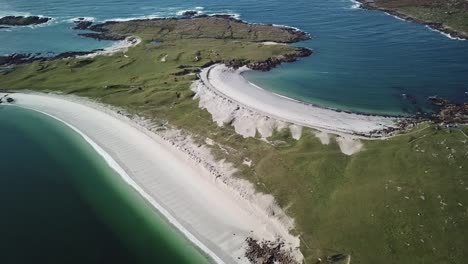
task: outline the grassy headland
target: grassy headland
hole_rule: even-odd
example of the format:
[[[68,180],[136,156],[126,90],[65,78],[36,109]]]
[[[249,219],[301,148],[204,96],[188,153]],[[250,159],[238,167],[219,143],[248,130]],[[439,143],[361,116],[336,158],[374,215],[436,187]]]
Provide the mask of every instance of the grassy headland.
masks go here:
[[[221,128],[216,125],[207,111],[200,109],[189,87],[200,68],[215,61],[226,62],[239,61],[243,63],[264,61],[268,58],[301,53],[299,48],[282,45],[263,45],[261,41],[293,42],[299,39],[288,30],[268,26],[250,25],[223,18],[199,18],[191,20],[165,20],[110,23],[99,26],[106,34],[136,35],[144,41],[126,53],[85,59],[69,59],[34,62],[15,66],[14,70],[0,74],[0,89],[27,89],[46,92],[60,92],[94,98],[162,123],[167,121],[173,126],[188,132],[200,143],[209,138],[216,143],[211,147],[216,157],[233,162],[239,170],[238,176],[248,179],[262,192],[273,194],[279,203],[296,221],[296,233],[301,235],[301,247],[307,263],[316,263],[316,259],[339,253],[351,255],[351,263],[463,263],[468,257],[465,247],[468,242],[468,144],[467,131],[439,129],[429,124],[423,124],[406,134],[387,140],[365,141],[363,151],[351,156],[343,155],[334,139],[329,145],[323,145],[312,130],[306,129],[302,138],[297,141],[292,139],[289,130],[277,131],[267,142],[254,138],[243,139],[229,125]],[[246,158],[252,161],[251,167],[243,163]]]
[[[388,0],[357,0],[362,3],[364,8],[382,10],[407,20],[413,21],[429,25],[431,27],[450,34],[453,36],[466,39],[468,38],[468,2],[464,0]]]

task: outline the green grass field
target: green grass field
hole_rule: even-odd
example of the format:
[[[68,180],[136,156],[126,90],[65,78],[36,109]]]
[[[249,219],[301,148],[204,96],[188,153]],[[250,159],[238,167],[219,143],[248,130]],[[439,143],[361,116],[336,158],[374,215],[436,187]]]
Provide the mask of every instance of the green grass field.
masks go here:
[[[429,23],[440,23],[445,27],[460,33],[467,37],[468,37],[468,2],[464,0],[453,0],[449,1],[445,0],[375,0],[376,6],[395,11],[398,13]]]
[[[303,137],[298,141],[292,139],[289,131],[277,131],[270,139],[270,143],[254,138],[245,139],[235,133],[231,127],[220,128],[212,121],[209,112],[200,109],[189,88],[196,75],[173,76],[184,68],[195,70],[211,60],[226,61],[237,59],[256,61],[283,54],[297,52],[296,48],[282,45],[270,46],[259,44],[257,38],[237,37],[219,37],[224,31],[214,34],[195,35],[178,39],[174,32],[166,39],[146,28],[143,35],[143,43],[126,53],[83,60],[75,59],[35,63],[19,66],[13,72],[0,74],[0,89],[24,89],[59,92],[94,98],[152,119],[156,122],[168,121],[173,126],[191,133],[197,141],[202,142],[208,137],[216,142],[212,149],[215,156],[233,162],[239,170],[238,176],[249,180],[262,192],[273,194],[282,207],[296,222],[296,233],[301,235],[301,246],[307,263],[315,263],[317,258],[337,253],[351,254],[351,263],[391,264],[396,263],[465,263],[468,256],[466,249],[468,240],[468,129],[460,130],[437,129],[431,124],[422,124],[409,133],[386,140],[365,141],[363,151],[351,156],[343,155],[333,139],[330,145],[322,145],[313,130],[305,129]],[[253,161],[250,167],[242,163],[247,158]],[[139,34],[125,27],[124,33]],[[163,42],[157,44],[150,43],[153,38]],[[262,36],[261,41],[271,40]]]

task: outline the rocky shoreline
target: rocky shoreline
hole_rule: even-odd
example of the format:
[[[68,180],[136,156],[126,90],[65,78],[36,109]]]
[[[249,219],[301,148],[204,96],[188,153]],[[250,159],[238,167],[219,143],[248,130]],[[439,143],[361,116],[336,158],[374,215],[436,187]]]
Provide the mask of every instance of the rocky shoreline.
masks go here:
[[[460,103],[455,103],[437,96],[432,96],[427,99],[431,102],[431,104],[439,108],[438,112],[432,114],[429,118],[432,122],[441,125],[445,125],[450,127],[455,126],[459,124],[468,124],[468,103],[458,104]]]
[[[85,18],[78,18],[77,20],[73,21],[75,24],[75,26],[71,29],[78,30],[85,30],[89,28],[93,23],[92,21],[85,20]]]
[[[441,23],[428,22],[414,17],[406,14],[403,14],[395,10],[387,8],[380,7],[374,0],[356,0],[361,4],[360,7],[364,9],[382,11],[394,16],[398,17],[406,21],[422,24],[427,26],[433,29],[447,34],[451,37],[466,40],[468,40],[468,34],[463,32],[456,31],[452,29],[446,27]]]
[[[298,48],[298,52],[282,55],[275,57],[269,58],[265,61],[251,62],[248,60],[234,60],[221,62],[221,61],[217,62],[213,62],[212,64],[219,63],[223,63],[232,68],[237,69],[246,66],[251,69],[266,72],[278,66],[283,63],[289,63],[297,61],[300,58],[311,56],[314,52],[310,49],[301,47],[302,48]]]
[[[4,56],[0,56],[0,66],[11,66],[15,65],[31,63],[37,61],[51,61],[61,59],[70,58],[92,54],[99,51],[103,51],[101,49],[91,51],[75,52],[66,52],[58,54],[54,56],[47,57],[43,56],[39,53],[15,53],[10,55]]]
[[[32,16],[6,16],[1,18],[0,19],[0,25],[5,26],[21,26],[36,25],[45,23],[49,22],[52,18],[48,17]]]

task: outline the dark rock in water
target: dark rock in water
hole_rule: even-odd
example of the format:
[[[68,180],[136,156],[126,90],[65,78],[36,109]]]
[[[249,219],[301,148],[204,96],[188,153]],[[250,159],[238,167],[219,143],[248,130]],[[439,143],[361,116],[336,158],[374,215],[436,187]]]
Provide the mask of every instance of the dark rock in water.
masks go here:
[[[6,100],[7,103],[11,103],[14,102],[14,99],[10,97],[7,97]]]
[[[89,28],[93,23],[94,22],[88,21],[74,21],[75,25],[76,24],[72,29],[77,30],[85,30]]]
[[[5,29],[10,28],[5,26],[0,26],[0,29]]]
[[[182,16],[187,17],[192,17],[197,15],[198,13],[198,11],[192,10],[187,10],[189,11],[184,11],[182,14]]]
[[[83,37],[92,38],[98,40],[106,40],[117,41],[124,40],[127,36],[114,33],[110,32],[109,31],[106,27],[106,26],[119,23],[120,22],[113,21],[109,21],[101,24],[96,24],[91,26],[86,29],[90,30],[95,32],[93,33],[84,33],[78,34]]]
[[[74,57],[79,56],[87,55],[92,53],[95,51],[84,51],[82,52],[67,52],[61,53],[51,58],[52,59],[61,59]]]
[[[437,106],[442,107],[449,103],[449,101],[445,99],[441,98],[437,96],[432,96],[427,99],[434,105]]]
[[[46,23],[52,19],[48,17],[30,16],[8,16],[0,18],[0,25],[19,26],[35,25],[40,24]]]
[[[15,54],[17,53],[6,56],[0,56],[0,65],[10,65],[17,64],[26,63],[34,61],[34,56],[31,54]]]

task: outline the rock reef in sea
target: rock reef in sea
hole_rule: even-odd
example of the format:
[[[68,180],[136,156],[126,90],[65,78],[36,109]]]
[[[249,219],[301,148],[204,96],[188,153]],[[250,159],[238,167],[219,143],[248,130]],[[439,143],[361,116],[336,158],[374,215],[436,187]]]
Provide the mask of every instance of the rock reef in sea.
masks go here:
[[[15,26],[24,26],[41,24],[49,22],[52,18],[48,17],[34,16],[7,16],[0,18],[0,25]]]

